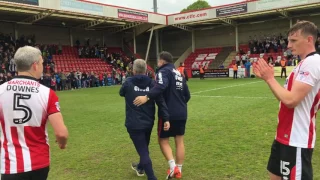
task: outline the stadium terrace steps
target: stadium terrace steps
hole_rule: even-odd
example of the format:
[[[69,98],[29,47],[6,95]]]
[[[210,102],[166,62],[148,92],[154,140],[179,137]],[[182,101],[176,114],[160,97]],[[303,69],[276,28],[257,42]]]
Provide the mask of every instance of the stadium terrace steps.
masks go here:
[[[223,67],[226,68],[231,64],[232,64],[232,63],[234,59],[237,54],[237,52],[236,51],[232,51],[223,63]]]
[[[187,70],[195,69],[199,69],[199,65],[203,65],[203,66],[207,67],[211,64],[210,63],[214,62],[217,55],[221,52],[222,48],[221,47],[217,47],[215,48],[208,48],[196,49],[195,52],[191,53],[185,60],[184,63]]]
[[[221,52],[216,56],[216,58],[209,67],[211,69],[216,69],[220,67],[227,58],[232,51],[233,51],[233,47],[223,47]]]
[[[103,61],[99,58],[79,58],[78,55],[78,51],[76,47],[67,46],[63,46],[62,53],[62,55],[53,55],[53,60],[55,63],[55,72],[67,71],[65,72],[75,71],[79,69],[82,71],[91,72],[91,71],[96,72],[108,71],[112,69],[112,66]],[[108,52],[111,53],[117,53],[122,52],[121,48],[119,47],[108,47]]]
[[[188,56],[192,53],[192,46],[188,47],[190,48],[187,48],[185,52],[176,60],[174,64],[176,68],[180,66],[180,63],[184,62]]]

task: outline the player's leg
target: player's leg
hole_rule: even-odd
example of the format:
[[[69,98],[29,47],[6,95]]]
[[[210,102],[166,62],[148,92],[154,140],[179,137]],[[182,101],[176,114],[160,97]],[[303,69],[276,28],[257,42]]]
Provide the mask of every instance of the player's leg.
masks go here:
[[[276,175],[271,173],[270,171],[269,174],[270,180],[282,180],[281,176]]]
[[[268,172],[269,170],[269,174],[270,180],[282,180],[281,176],[280,167],[280,144],[274,140],[273,145],[272,143],[271,151],[268,164],[267,167]]]
[[[136,171],[138,176],[142,175],[140,169],[141,171],[141,166],[147,175],[149,180],[153,180],[156,179],[152,166],[152,162],[150,158],[149,153],[146,137],[146,135],[144,131],[134,132],[131,131],[129,134],[130,134],[130,138],[131,138],[138,153],[140,157],[140,161],[135,170]],[[133,166],[132,164],[132,168],[134,168]]]
[[[313,179],[313,175],[312,160],[313,149],[301,149],[301,179],[304,180],[311,180]]]
[[[25,172],[25,173],[9,174],[2,174],[1,176],[1,180],[32,180],[31,173],[32,172]]]
[[[171,136],[172,132],[172,130],[174,127],[173,123],[170,120],[170,127],[169,131],[164,131],[162,119],[159,119],[158,124],[158,140],[162,153],[168,162],[170,168],[167,172],[167,179],[171,179],[170,178],[175,176],[176,173],[178,173],[178,169],[176,166],[176,164],[173,155],[172,149],[169,143],[169,137]]]
[[[178,120],[180,121],[176,121],[175,134],[174,133],[175,137],[176,153],[176,163],[179,170],[179,172],[176,176],[177,179],[181,178],[182,172],[182,166],[184,161],[185,155],[184,137],[186,124],[186,120]]]
[[[49,171],[49,165],[48,167],[42,168],[38,170],[32,171],[32,180],[47,180],[48,175]]]
[[[281,179],[289,179],[312,180],[312,175],[311,158],[310,153],[307,153],[300,148],[296,147],[289,146],[276,142],[277,149],[276,152],[280,155],[276,165],[275,163],[272,170],[272,168],[269,169],[269,170],[271,174],[270,177],[272,180],[276,180]]]

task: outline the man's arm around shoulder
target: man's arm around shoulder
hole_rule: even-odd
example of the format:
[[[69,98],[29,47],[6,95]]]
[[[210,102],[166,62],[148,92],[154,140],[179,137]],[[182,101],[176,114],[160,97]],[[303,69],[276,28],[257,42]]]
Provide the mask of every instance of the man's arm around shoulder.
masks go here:
[[[152,88],[148,94],[148,96],[150,99],[154,99],[160,95],[161,95],[164,90],[168,87],[169,81],[168,73],[166,71],[162,70],[160,70],[158,74],[157,74],[155,86]]]
[[[119,92],[120,96],[124,97],[126,93],[126,89],[128,85],[128,83],[130,80],[130,78],[128,78],[122,85],[122,87],[121,87]]]

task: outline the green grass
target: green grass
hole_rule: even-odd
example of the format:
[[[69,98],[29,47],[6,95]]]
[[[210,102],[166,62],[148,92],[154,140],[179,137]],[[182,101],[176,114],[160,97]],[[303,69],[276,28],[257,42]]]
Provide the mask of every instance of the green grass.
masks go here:
[[[270,152],[271,144],[274,138],[277,122],[278,103],[264,82],[256,79],[209,79],[203,80],[193,79],[188,82],[190,90],[193,95],[188,105],[188,120],[185,137],[186,157],[183,169],[183,180],[221,180],[228,179],[259,180],[268,179],[266,167]],[[137,161],[138,156],[124,126],[125,114],[124,107],[124,99],[118,95],[120,86],[112,87],[85,89],[58,93],[64,119],[70,134],[67,150],[60,150],[54,142],[55,139],[51,127],[49,131],[51,148],[51,167],[48,180],[130,180],[147,179],[143,177],[136,177],[130,166],[130,162]],[[154,126],[150,148],[151,156],[155,173],[159,180],[164,179],[168,165],[161,153],[157,142],[156,131]],[[313,157],[314,179],[320,179],[320,143],[318,139]],[[282,84],[285,80],[279,80]]]

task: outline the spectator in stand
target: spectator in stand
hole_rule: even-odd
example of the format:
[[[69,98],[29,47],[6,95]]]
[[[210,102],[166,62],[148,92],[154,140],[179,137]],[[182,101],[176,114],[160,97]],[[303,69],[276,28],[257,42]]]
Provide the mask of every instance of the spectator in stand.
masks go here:
[[[7,81],[9,81],[13,79],[13,77],[11,73],[9,71],[7,74]]]
[[[6,73],[5,66],[5,64],[3,63],[0,68],[0,73]]]
[[[57,90],[60,91],[62,90],[61,85],[61,78],[59,74],[60,73],[57,73],[53,76],[55,76],[56,82]]]
[[[83,47],[82,47],[78,49],[78,52],[79,58],[83,58],[82,54],[83,56]]]
[[[76,46],[78,50],[80,46],[80,42],[78,38],[76,41]]]
[[[102,86],[104,85],[104,81],[103,72],[100,72],[99,75],[99,85]]]
[[[81,76],[81,83],[83,88],[86,88],[87,86],[87,81],[88,77],[86,72],[83,72]]]
[[[6,82],[6,80],[3,73],[0,73],[0,85],[1,85]]]
[[[246,77],[249,78],[250,78],[250,74],[251,62],[250,60],[246,60],[248,61],[243,65],[245,65]]]
[[[273,64],[274,60],[273,58],[272,55],[269,55],[268,59],[268,63],[271,63],[272,62]]]
[[[51,89],[54,91],[56,91],[57,86],[56,85],[56,80],[55,76],[52,76],[51,79]]]
[[[52,60],[52,62],[50,62],[50,72],[54,72],[55,68],[55,64]]]
[[[62,53],[62,46],[60,42],[59,41],[58,48],[58,54],[61,55]]]
[[[124,83],[126,79],[126,75],[125,72],[122,72],[122,79],[121,84],[125,84]]]
[[[72,73],[68,72],[66,74],[66,84],[67,88],[65,89],[70,90],[71,90],[72,79],[71,74]]]
[[[82,76],[81,78],[82,74],[79,69],[78,69],[76,73],[75,72],[76,82],[77,80],[76,84],[77,88],[81,88],[82,82],[81,84]]]
[[[247,61],[247,56],[248,55],[244,54],[241,56],[242,64],[245,64]]]
[[[66,90],[66,87],[67,79],[66,75],[64,71],[62,71],[59,76],[60,76],[61,80],[61,90]]]
[[[15,75],[16,69],[16,65],[15,65],[13,57],[12,57],[10,52],[9,59],[10,59],[9,64],[9,71],[12,75],[13,77]]]
[[[286,49],[287,47],[287,45],[284,39],[282,39],[281,38],[280,43],[282,50],[283,53]]]
[[[90,87],[96,87],[96,78],[94,73],[92,72],[91,71],[90,80]]]

